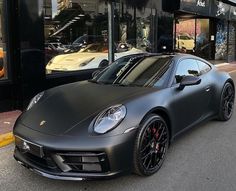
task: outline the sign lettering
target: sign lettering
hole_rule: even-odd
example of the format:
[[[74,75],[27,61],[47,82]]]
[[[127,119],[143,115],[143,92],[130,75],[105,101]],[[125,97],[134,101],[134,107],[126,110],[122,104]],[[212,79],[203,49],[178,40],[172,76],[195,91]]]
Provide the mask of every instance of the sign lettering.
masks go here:
[[[206,7],[206,1],[202,0],[197,0],[197,6],[202,7]]]

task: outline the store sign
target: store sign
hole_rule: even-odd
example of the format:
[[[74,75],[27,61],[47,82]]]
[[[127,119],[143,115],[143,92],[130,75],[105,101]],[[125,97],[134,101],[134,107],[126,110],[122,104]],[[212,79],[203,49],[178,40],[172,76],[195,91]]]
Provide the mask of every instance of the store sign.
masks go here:
[[[229,18],[230,10],[231,6],[227,4],[220,1],[214,0],[212,6],[211,12],[211,16],[224,19],[228,19]]]
[[[191,12],[195,14],[199,14],[207,16],[208,14],[209,16],[209,0],[181,0],[180,3],[180,8],[182,11]]]
[[[166,5],[164,10],[167,11],[171,12],[178,11],[200,15],[210,17],[208,16],[212,17],[229,20],[236,20],[236,0],[162,0],[162,3]]]
[[[206,7],[206,1],[202,0],[197,0],[197,6],[202,7]]]

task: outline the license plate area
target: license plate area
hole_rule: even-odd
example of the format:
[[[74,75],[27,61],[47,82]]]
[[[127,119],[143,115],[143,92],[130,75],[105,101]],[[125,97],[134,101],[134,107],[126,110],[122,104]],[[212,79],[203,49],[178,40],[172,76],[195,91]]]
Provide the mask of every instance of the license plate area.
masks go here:
[[[43,147],[39,145],[23,139],[19,137],[15,136],[15,143],[18,148],[19,148],[22,153],[29,153],[38,157],[42,158],[44,157],[43,148]]]

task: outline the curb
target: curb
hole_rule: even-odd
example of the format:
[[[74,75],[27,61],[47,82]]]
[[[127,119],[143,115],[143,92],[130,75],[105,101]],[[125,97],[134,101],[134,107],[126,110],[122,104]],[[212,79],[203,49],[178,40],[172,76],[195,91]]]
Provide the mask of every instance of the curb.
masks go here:
[[[14,137],[12,132],[8,133],[0,135],[0,148],[8,145],[14,142]]]

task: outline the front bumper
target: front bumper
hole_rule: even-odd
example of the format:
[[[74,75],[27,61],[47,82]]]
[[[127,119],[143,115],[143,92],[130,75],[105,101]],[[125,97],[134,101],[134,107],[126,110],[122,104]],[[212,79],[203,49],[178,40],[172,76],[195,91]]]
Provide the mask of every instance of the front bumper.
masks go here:
[[[126,134],[112,137],[99,137],[89,138],[86,148],[84,142],[79,143],[77,139],[73,142],[72,137],[56,137],[43,134],[27,128],[27,137],[23,136],[25,127],[22,128],[23,135],[18,131],[14,132],[15,135],[23,140],[28,144],[32,143],[33,147],[31,149],[35,152],[30,152],[26,150],[22,150],[17,143],[14,154],[14,158],[22,165],[42,176],[53,179],[66,180],[82,180],[103,179],[112,178],[122,174],[130,173],[132,170],[133,152],[135,136],[136,136],[136,131],[132,131]],[[35,154],[38,148],[34,148],[35,145],[39,145],[44,153],[39,155]]]
[[[44,168],[41,167],[32,162],[22,155],[22,153],[16,148],[14,152],[14,157],[17,162],[21,165],[27,168],[33,172],[41,176],[52,179],[58,180],[62,180],[79,181],[85,180],[102,179],[106,179],[113,178],[117,176],[125,173],[126,172],[119,171],[115,172],[99,173],[71,173],[57,172],[53,172]]]

